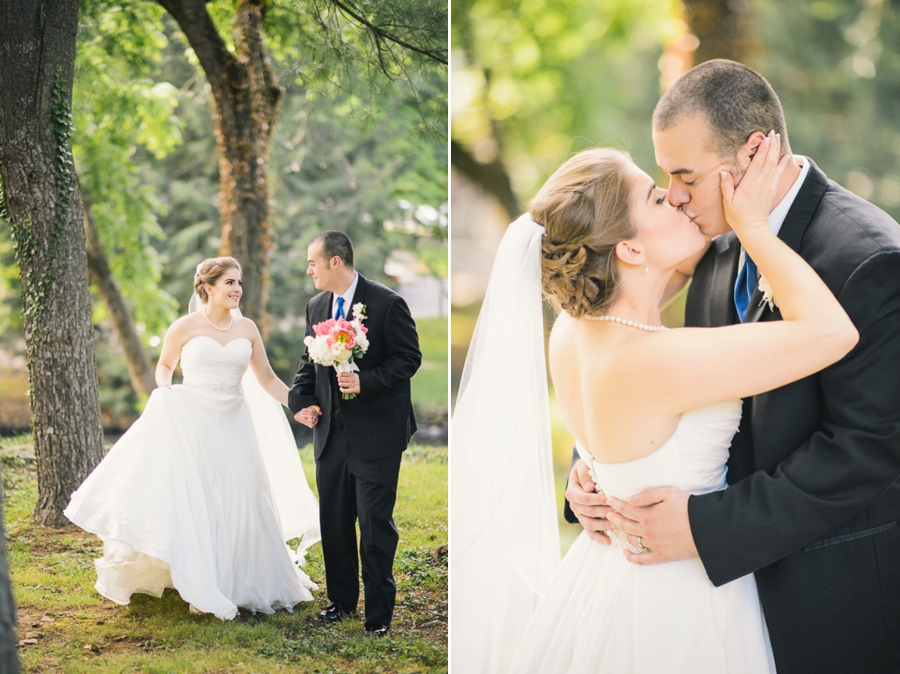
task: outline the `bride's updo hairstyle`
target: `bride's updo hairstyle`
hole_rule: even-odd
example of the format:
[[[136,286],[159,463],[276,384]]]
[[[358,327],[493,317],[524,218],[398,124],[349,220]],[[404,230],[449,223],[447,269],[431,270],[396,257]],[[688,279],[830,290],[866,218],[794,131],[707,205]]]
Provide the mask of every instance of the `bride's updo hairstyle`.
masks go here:
[[[633,238],[637,234],[630,217],[632,182],[627,170],[632,161],[628,154],[618,150],[597,148],[580,152],[565,163],[548,179],[530,204],[529,212],[534,222],[544,226],[546,231],[542,244],[542,288],[546,297],[573,317],[580,318],[586,315],[602,316],[617,297],[618,277],[615,249],[619,242]]]
[[[208,295],[205,288],[205,283],[213,286],[224,274],[229,269],[235,269],[241,273],[241,267],[238,261],[231,257],[227,257],[208,258],[201,263],[195,276],[194,289],[201,300],[205,305],[208,301]]]

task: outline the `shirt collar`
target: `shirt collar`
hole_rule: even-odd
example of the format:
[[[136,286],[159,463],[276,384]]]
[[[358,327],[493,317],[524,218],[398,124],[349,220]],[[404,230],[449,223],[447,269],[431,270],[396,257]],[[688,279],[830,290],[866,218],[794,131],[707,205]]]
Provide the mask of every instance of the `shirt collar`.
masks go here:
[[[783,224],[787,214],[797,195],[809,171],[810,161],[805,157],[799,157],[803,162],[800,173],[789,190],[779,203],[770,213],[768,217],[768,225],[773,234],[777,235]]]
[[[351,303],[358,285],[359,277],[358,272],[355,272],[353,281],[344,293],[340,296],[333,293],[332,310],[331,315],[334,316],[337,310],[337,301],[338,297],[344,297],[344,315],[350,317]]]

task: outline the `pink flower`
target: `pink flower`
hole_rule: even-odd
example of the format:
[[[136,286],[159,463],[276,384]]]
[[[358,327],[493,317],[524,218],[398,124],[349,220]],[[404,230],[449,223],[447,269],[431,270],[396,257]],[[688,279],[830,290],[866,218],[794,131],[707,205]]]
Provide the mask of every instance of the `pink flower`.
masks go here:
[[[355,334],[352,329],[352,327],[349,329],[343,328],[339,326],[337,326],[327,335],[327,343],[331,345],[336,343],[340,343],[344,345],[346,349],[352,349],[355,343]]]
[[[326,335],[330,333],[335,324],[335,319],[329,319],[316,324],[313,327],[314,331],[317,336],[322,336]]]
[[[352,363],[354,358],[361,358],[366,352],[369,345],[365,334],[368,330],[361,325],[362,318],[357,318],[352,321],[342,318],[337,319],[328,319],[312,326],[316,337],[308,336],[304,339],[311,360],[322,365],[338,367],[345,367],[348,363]]]

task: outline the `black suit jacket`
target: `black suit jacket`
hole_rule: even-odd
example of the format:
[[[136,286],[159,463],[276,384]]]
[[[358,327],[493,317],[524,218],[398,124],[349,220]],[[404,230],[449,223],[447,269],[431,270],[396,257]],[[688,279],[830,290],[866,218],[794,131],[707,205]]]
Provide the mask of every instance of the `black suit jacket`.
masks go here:
[[[795,672],[900,672],[900,484],[896,483],[900,470],[900,226],[884,212],[832,182],[811,162],[810,169],[778,236],[808,261],[840,301],[860,333],[860,342],[846,358],[817,374],[745,401],[740,430],[732,443],[727,490],[689,498],[689,516],[695,543],[709,577],[717,586],[754,571],[780,674]],[[741,246],[732,232],[718,239],[698,266],[687,298],[686,325],[718,327],[738,322],[732,296]],[[780,314],[767,308],[758,289],[745,320],[780,320]]]
[[[355,361],[359,368],[360,392],[355,398],[347,400],[341,398],[336,385],[336,373],[333,367],[326,367],[313,363],[305,351],[288,397],[289,407],[294,413],[311,405],[318,404],[324,413],[314,429],[314,452],[317,459],[321,456],[331,427],[333,397],[337,398],[351,457],[369,460],[384,458],[403,452],[416,428],[409,383],[422,362],[415,325],[405,301],[394,291],[361,275],[351,304],[365,303],[367,317],[362,324],[368,329],[369,348],[366,353]],[[308,302],[306,310],[306,336],[314,335],[313,326],[332,317],[333,293],[325,291],[315,296]]]

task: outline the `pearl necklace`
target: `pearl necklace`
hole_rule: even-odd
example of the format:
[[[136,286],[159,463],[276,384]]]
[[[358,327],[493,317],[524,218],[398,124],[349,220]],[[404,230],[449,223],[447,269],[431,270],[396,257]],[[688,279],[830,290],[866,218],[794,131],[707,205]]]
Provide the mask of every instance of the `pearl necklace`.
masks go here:
[[[585,315],[584,318],[588,320],[602,322],[613,322],[649,332],[657,332],[668,331],[669,328],[662,326],[653,326],[635,322],[633,321],[610,315],[596,316]]]
[[[224,329],[217,326],[212,322],[207,313],[206,308],[204,308],[203,311],[204,316],[209,324],[215,329],[221,332],[225,332],[230,329],[233,323],[234,315],[233,313],[229,312],[231,318],[228,325]]]

